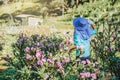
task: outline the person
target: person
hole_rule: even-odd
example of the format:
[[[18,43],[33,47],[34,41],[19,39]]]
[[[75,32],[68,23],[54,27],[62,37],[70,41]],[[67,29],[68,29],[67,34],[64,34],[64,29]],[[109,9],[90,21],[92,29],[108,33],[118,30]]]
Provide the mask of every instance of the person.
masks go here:
[[[97,33],[97,31],[94,23],[93,22],[82,17],[78,17],[73,20],[74,32],[73,39],[74,37],[74,46],[70,47],[71,48],[67,51],[69,52],[74,49],[76,49],[76,58],[80,58],[79,57],[83,60],[88,58],[89,60],[90,56],[90,37],[95,34]],[[80,55],[81,50],[83,52],[81,56]]]

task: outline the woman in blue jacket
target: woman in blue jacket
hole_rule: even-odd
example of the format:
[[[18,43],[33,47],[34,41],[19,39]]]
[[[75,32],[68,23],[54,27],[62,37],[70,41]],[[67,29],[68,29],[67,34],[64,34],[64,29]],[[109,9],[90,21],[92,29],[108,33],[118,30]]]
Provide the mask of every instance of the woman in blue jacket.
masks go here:
[[[85,59],[90,57],[90,37],[98,32],[97,31],[95,28],[95,26],[93,22],[84,18],[80,17],[78,17],[73,20],[74,30],[74,37],[73,35],[74,41],[74,45],[76,45],[72,47],[68,50],[70,51],[74,49],[76,49],[76,58],[79,57],[80,57],[80,50],[84,51],[83,52],[81,56],[81,59]]]

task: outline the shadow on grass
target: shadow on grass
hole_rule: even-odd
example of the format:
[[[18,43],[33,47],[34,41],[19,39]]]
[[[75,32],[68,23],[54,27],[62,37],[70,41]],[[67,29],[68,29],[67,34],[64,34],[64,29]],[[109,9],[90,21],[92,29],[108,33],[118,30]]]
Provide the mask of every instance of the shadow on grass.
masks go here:
[[[24,14],[31,14],[39,16],[41,15],[40,12],[40,7],[39,6],[35,6],[33,7],[27,8],[21,12]]]
[[[16,70],[11,68],[9,68],[5,70],[0,70],[0,80],[13,80],[14,75],[16,74]]]

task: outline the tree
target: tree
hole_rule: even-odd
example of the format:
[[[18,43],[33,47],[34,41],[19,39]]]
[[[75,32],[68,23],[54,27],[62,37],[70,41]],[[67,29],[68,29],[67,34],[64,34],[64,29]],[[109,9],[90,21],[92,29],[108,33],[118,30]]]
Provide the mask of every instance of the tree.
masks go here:
[[[76,0],[76,8],[78,8],[78,6],[79,0]]]

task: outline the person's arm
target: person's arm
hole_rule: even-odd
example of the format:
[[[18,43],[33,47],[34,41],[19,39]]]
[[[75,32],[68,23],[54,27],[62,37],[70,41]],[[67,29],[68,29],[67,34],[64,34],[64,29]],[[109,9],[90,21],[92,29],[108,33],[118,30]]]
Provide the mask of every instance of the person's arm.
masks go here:
[[[73,46],[69,48],[67,52],[68,53],[72,50],[77,49],[77,47],[80,51],[82,48],[81,47]]]
[[[69,48],[67,52],[68,53],[72,50],[77,48],[75,47],[77,46],[73,46]]]
[[[96,29],[96,27],[94,23],[92,23],[90,24],[93,29]]]
[[[88,20],[88,22],[93,29],[95,30],[96,28],[95,24],[92,22],[94,21]]]
[[[73,47],[70,47],[69,51],[70,51],[77,48],[76,46],[71,46]]]
[[[97,30],[95,24],[90,20],[88,20],[88,24],[89,23],[91,28],[93,29],[92,34],[93,35],[97,33]]]

